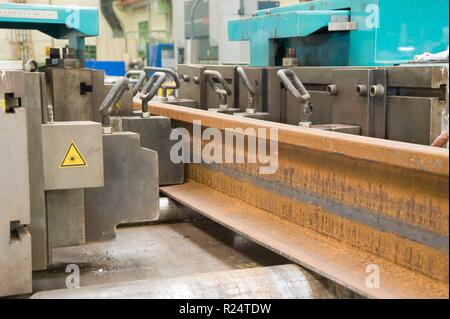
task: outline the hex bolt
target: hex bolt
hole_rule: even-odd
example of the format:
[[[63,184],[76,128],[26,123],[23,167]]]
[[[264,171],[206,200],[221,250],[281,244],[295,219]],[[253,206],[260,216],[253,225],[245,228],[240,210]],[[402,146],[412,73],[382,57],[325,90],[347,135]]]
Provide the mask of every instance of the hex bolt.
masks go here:
[[[199,84],[200,82],[200,81],[199,77],[195,76],[193,77],[193,81],[195,84]]]
[[[327,86],[327,93],[331,96],[336,96],[338,93],[338,86],[334,84],[332,84]]]
[[[364,97],[362,96],[367,96],[368,92],[368,87],[365,85],[358,85],[356,88],[356,92],[357,96]]]
[[[370,96],[374,98],[378,98],[384,96],[385,90],[384,86],[380,84],[376,84],[378,85],[371,86],[370,91]]]

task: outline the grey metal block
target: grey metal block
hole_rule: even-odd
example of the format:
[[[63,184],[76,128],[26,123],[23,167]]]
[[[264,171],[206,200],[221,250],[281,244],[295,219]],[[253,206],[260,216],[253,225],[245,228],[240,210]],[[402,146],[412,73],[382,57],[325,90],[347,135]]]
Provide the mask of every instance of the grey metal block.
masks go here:
[[[28,148],[27,143],[26,116],[25,109],[19,108],[13,113],[4,113],[0,110],[0,182],[0,204],[1,218],[8,219],[8,223],[11,221],[20,221],[22,225],[26,225],[30,224],[29,179]]]
[[[92,70],[86,69],[49,68],[45,70],[48,79],[50,96],[54,111],[54,117],[55,121],[88,121],[93,120],[93,79]]]
[[[0,251],[0,297],[11,296],[32,293],[32,271],[31,248],[31,235],[26,227],[15,228],[14,234],[10,239],[10,230],[9,223],[6,228],[4,224],[0,226],[0,232],[8,236],[8,241],[5,243],[5,238],[1,238]]]
[[[20,108],[13,113],[5,113],[0,109],[0,218],[0,296],[5,296],[29,293],[32,289],[31,239],[26,226],[30,224],[30,201],[27,135],[25,110]]]
[[[76,189],[74,190],[68,190],[50,191],[46,192],[48,224],[48,240],[50,249],[54,248],[74,246],[85,244],[85,206],[84,189]]]
[[[58,122],[42,125],[43,150],[44,162],[44,182],[45,190],[55,190],[85,188],[98,187],[102,187],[104,182],[103,169],[103,155],[101,131],[101,124],[87,121],[85,122]],[[64,159],[70,159],[69,149],[73,143],[84,160],[84,165],[75,161],[73,165],[63,165]]]
[[[105,180],[105,184],[103,188],[85,190],[86,216],[86,238],[87,242],[110,240],[115,238],[116,225],[157,220],[159,216],[158,153],[141,147],[139,134],[128,132],[103,135]]]
[[[14,97],[21,97],[25,96],[25,80],[23,71],[13,70],[2,70],[0,78],[0,95],[7,94],[14,94]],[[0,98],[4,98],[1,95]]]
[[[26,90],[27,94],[22,100],[22,106],[26,109],[27,121],[29,163],[30,185],[31,211],[31,224],[29,228],[32,238],[32,246],[33,270],[44,270],[47,268],[49,257],[47,238],[47,217],[45,203],[43,163],[42,144],[42,117],[43,105],[41,92],[46,90],[41,81],[42,74],[38,73],[25,73]]]
[[[131,117],[120,117],[122,131],[128,131],[140,134],[140,141],[142,147],[156,151],[158,153],[159,167],[159,185],[172,185],[184,183],[184,163],[174,164],[170,157],[170,152],[172,147],[177,141],[170,141],[170,135],[172,131],[171,121],[168,117],[154,116],[149,118]]]
[[[196,65],[178,65],[177,71],[182,81],[180,89],[178,91],[178,99],[186,99],[196,101],[198,102],[197,108],[206,109],[206,87],[203,73],[205,68],[204,66]]]
[[[445,102],[441,101],[437,98],[403,97],[393,97],[388,98],[389,102],[387,111],[387,135],[388,139],[411,143],[427,145],[431,145],[436,138],[441,134],[441,113],[445,106]]]

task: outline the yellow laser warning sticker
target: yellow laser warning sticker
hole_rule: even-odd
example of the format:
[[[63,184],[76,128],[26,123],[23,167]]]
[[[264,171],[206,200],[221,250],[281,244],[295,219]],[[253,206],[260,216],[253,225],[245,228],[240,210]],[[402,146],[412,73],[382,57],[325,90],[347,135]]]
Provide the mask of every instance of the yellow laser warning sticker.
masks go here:
[[[3,110],[4,113],[6,113],[6,101],[4,99],[0,99],[0,110]]]
[[[73,141],[72,141],[61,164],[61,168],[66,168],[83,167],[87,166],[87,163],[83,156]]]

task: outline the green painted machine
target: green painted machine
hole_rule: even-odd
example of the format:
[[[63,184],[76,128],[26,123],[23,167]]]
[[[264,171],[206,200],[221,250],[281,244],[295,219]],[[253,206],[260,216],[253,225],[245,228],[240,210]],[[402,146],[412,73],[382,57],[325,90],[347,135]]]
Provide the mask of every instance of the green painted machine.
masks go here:
[[[419,0],[336,0],[332,1],[318,0],[295,5],[259,11],[251,18],[232,21],[229,24],[229,40],[234,41],[251,41],[251,66],[281,66],[284,58],[294,55],[291,49],[295,49],[295,54],[301,66],[390,66],[412,61],[414,56],[427,52],[435,53],[446,50],[449,45],[449,2],[445,0],[433,0],[425,3]]]

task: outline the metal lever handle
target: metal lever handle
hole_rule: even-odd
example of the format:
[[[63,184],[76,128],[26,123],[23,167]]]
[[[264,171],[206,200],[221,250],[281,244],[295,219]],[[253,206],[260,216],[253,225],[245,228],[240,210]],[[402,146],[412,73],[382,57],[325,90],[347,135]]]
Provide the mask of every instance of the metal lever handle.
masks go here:
[[[148,110],[148,102],[149,102],[154,98],[164,82],[165,82],[167,74],[162,72],[155,72],[151,77],[141,92],[139,96],[142,102],[142,116],[147,117],[149,113]]]
[[[165,85],[165,84],[161,87],[164,91],[165,90],[171,89],[176,90],[180,88],[180,81],[178,73],[173,70],[169,68],[151,67],[147,67],[143,69],[146,73],[151,72],[160,72],[164,73],[172,78],[175,84],[173,85]]]
[[[146,72],[141,70],[132,70],[127,72],[125,76],[130,82],[133,85],[131,89],[133,98],[138,93],[144,82],[147,76]],[[131,80],[132,77],[137,77],[137,78],[136,82],[132,81]]]
[[[303,115],[302,122],[310,122],[311,115],[312,111],[311,101],[311,97],[310,95],[299,78],[292,70],[288,69],[282,69],[277,72],[277,74],[285,88],[291,93],[298,103],[300,103],[302,107],[302,111]]]
[[[121,98],[129,86],[129,80],[125,77],[121,77],[114,85],[108,94],[100,107],[99,111],[102,116],[102,127],[110,127],[110,116],[112,109],[118,102]]]
[[[232,95],[232,92],[228,85],[228,84],[222,74],[217,71],[211,70],[206,70],[205,69],[204,74],[209,84],[216,94],[220,96],[223,99],[224,105],[227,105],[227,97]],[[218,85],[219,83],[222,87],[221,89]]]
[[[240,66],[236,68],[239,75],[242,79],[245,86],[248,92],[249,96],[248,109],[254,109],[254,105],[256,93],[256,90],[250,81],[244,69]]]

